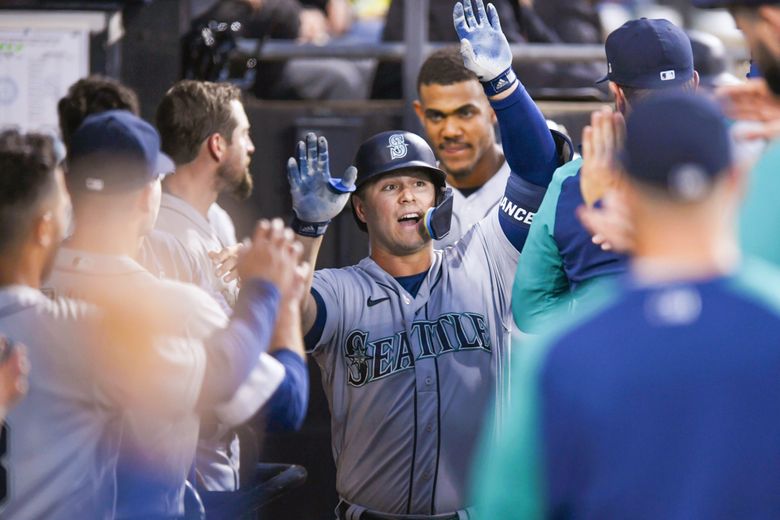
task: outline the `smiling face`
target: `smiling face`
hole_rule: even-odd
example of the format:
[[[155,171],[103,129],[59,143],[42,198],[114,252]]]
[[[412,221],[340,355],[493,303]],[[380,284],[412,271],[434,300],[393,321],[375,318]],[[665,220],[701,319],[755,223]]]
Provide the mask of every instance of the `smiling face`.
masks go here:
[[[464,181],[489,160],[489,154],[496,149],[494,125],[496,121],[496,117],[477,80],[468,80],[447,85],[435,84],[420,85],[419,92],[420,100],[415,103],[415,109],[425,129],[428,138],[444,170],[456,184],[460,181]]]
[[[360,188],[353,198],[353,202],[358,218],[367,225],[372,250],[380,249],[396,256],[405,256],[416,253],[430,244],[430,238],[420,233],[419,224],[426,211],[435,205],[436,195],[436,188],[428,173],[414,170],[402,170],[381,177]]]

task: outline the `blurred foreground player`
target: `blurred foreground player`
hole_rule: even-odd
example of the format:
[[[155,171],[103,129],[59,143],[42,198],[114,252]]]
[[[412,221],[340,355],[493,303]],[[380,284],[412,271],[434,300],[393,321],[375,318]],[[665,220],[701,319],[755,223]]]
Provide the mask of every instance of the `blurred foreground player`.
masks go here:
[[[174,391],[170,384],[170,368],[175,364],[164,350],[154,347],[143,334],[131,338],[123,334],[118,324],[116,306],[108,313],[72,300],[49,299],[38,290],[50,271],[58,248],[70,225],[70,200],[49,138],[32,134],[25,136],[11,130],[0,135],[0,256],[0,334],[25,344],[34,369],[29,375],[29,395],[10,411],[3,429],[0,516],[10,519],[43,518],[60,519],[83,518],[113,518],[116,496],[116,466],[125,410],[130,408],[175,416],[195,404],[185,393]],[[124,309],[120,319],[128,329],[147,329],[146,310],[140,305]],[[143,384],[132,377],[143,371]],[[140,301],[139,292],[124,296]],[[179,297],[192,297],[185,290]]]
[[[583,132],[583,158],[572,161],[557,170],[532,225],[518,267],[513,290],[513,314],[518,328],[526,333],[537,334],[556,324],[559,316],[580,307],[585,307],[594,287],[606,278],[625,273],[627,257],[603,249],[591,241],[591,236],[577,218],[575,209],[587,202],[592,204],[586,178],[592,177],[593,161],[606,154],[597,152],[608,146],[614,146],[614,138],[620,131],[624,115],[628,114],[635,104],[648,97],[667,90],[695,91],[698,86],[698,74],[694,69],[691,43],[685,32],[665,19],[629,21],[608,36],[605,46],[609,73],[600,81],[607,81],[614,96],[617,114],[606,111],[595,112],[592,117],[592,130],[607,129],[599,134],[601,141],[593,140],[594,132]]]
[[[211,295],[192,285],[157,278],[133,260],[141,237],[153,226],[159,206],[161,176],[174,166],[159,150],[159,138],[153,126],[125,111],[108,111],[88,117],[72,137],[67,182],[72,191],[77,224],[73,236],[58,253],[48,286],[57,293],[93,300],[112,297],[131,308],[140,304],[133,295],[145,290],[142,308],[148,309],[155,343],[167,356],[168,387],[161,392],[183,394],[182,403],[191,403],[177,414],[127,413],[118,476],[118,518],[152,518],[181,515],[183,485],[193,463],[197,436],[208,437],[220,433],[200,428],[201,418],[215,415],[220,421],[240,423],[248,417],[279,388],[286,375],[285,367],[264,352],[275,339],[271,338],[278,315],[285,315],[285,302],[295,274],[291,263],[297,258],[291,232],[269,224],[259,227],[251,244],[241,256],[238,269],[246,280],[230,322]],[[286,321],[283,347],[298,350],[289,354],[301,357],[303,348],[295,310],[292,319]],[[243,387],[252,382],[259,371],[258,382],[252,385],[250,397],[244,395]]]
[[[769,143],[763,155],[751,172],[751,177],[740,218],[740,239],[745,252],[766,260],[780,266],[780,242],[777,238],[777,231],[780,227],[780,177],[777,173],[780,162],[780,138],[775,136]],[[707,8],[727,7],[744,34],[753,58],[776,101],[780,96],[780,0],[692,0],[695,6]],[[756,105],[772,106],[769,101],[764,99],[766,90],[756,88],[750,95]],[[777,126],[776,120],[767,123]]]
[[[721,110],[704,98],[680,93],[651,99],[637,106],[627,123],[627,139],[621,159],[627,174],[625,196],[637,236],[629,275],[601,297],[600,305],[576,324],[527,347],[513,367],[512,410],[498,443],[485,437],[486,459],[475,479],[479,518],[668,518],[777,518],[780,514],[780,421],[776,412],[780,389],[780,273],[757,260],[740,262],[732,220],[740,200],[742,180],[733,165],[730,139]]]

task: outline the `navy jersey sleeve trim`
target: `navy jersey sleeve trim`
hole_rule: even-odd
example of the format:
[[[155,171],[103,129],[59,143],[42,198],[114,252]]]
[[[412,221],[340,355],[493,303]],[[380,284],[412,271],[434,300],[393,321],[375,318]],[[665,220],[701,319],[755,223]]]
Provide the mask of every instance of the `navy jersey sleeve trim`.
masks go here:
[[[554,138],[547,126],[546,120],[521,83],[516,90],[506,98],[499,101],[491,101],[491,105],[496,112],[499,124],[504,154],[512,172],[527,181],[538,186],[548,186],[554,172],[561,163]]]
[[[306,347],[307,351],[313,351],[321,339],[327,319],[327,311],[325,303],[322,297],[316,289],[311,288],[311,294],[315,301],[316,305],[316,315],[315,322],[306,334],[304,338],[304,343]]]
[[[203,383],[198,401],[199,408],[203,409],[228,400],[246,379],[255,365],[259,355],[268,348],[277,315],[280,295],[275,285],[261,279],[251,279],[243,282],[233,316],[226,328],[218,330],[205,342],[206,366]]]
[[[540,206],[547,188],[529,182],[517,176],[511,175],[507,183],[505,193],[499,204],[499,222],[506,237],[518,251],[521,251],[526,241],[533,218]]]
[[[309,391],[307,367],[305,361],[296,353],[288,349],[283,349],[270,354],[285,367],[285,376],[281,383],[265,406],[265,411],[264,415],[267,419],[267,431],[274,432],[297,430],[302,426],[307,412]]]

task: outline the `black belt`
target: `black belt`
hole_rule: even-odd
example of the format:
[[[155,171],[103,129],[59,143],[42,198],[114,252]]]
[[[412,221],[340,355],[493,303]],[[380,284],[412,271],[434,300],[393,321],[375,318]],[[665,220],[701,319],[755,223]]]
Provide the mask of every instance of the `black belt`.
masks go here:
[[[431,515],[419,515],[391,514],[378,512],[378,511],[367,510],[360,513],[359,520],[460,520],[458,513],[450,513]],[[347,511],[351,506],[351,504],[341,499],[336,509],[336,513],[339,520],[347,520]]]

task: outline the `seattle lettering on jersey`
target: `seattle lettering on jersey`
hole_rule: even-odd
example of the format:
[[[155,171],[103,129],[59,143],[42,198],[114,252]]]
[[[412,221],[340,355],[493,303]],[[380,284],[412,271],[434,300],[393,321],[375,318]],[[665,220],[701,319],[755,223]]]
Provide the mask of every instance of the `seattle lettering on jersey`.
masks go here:
[[[344,345],[344,354],[349,373],[348,384],[354,387],[360,387],[366,384],[413,368],[416,360],[435,357],[445,354],[463,351],[483,351],[491,354],[492,348],[488,323],[485,317],[476,313],[447,313],[432,321],[422,320],[413,322],[410,331],[402,330],[389,336],[370,341],[368,332],[358,329],[348,332]]]
[[[499,205],[502,211],[509,216],[514,219],[530,226],[536,213],[523,208],[518,204],[509,200],[508,196],[503,196]]]

